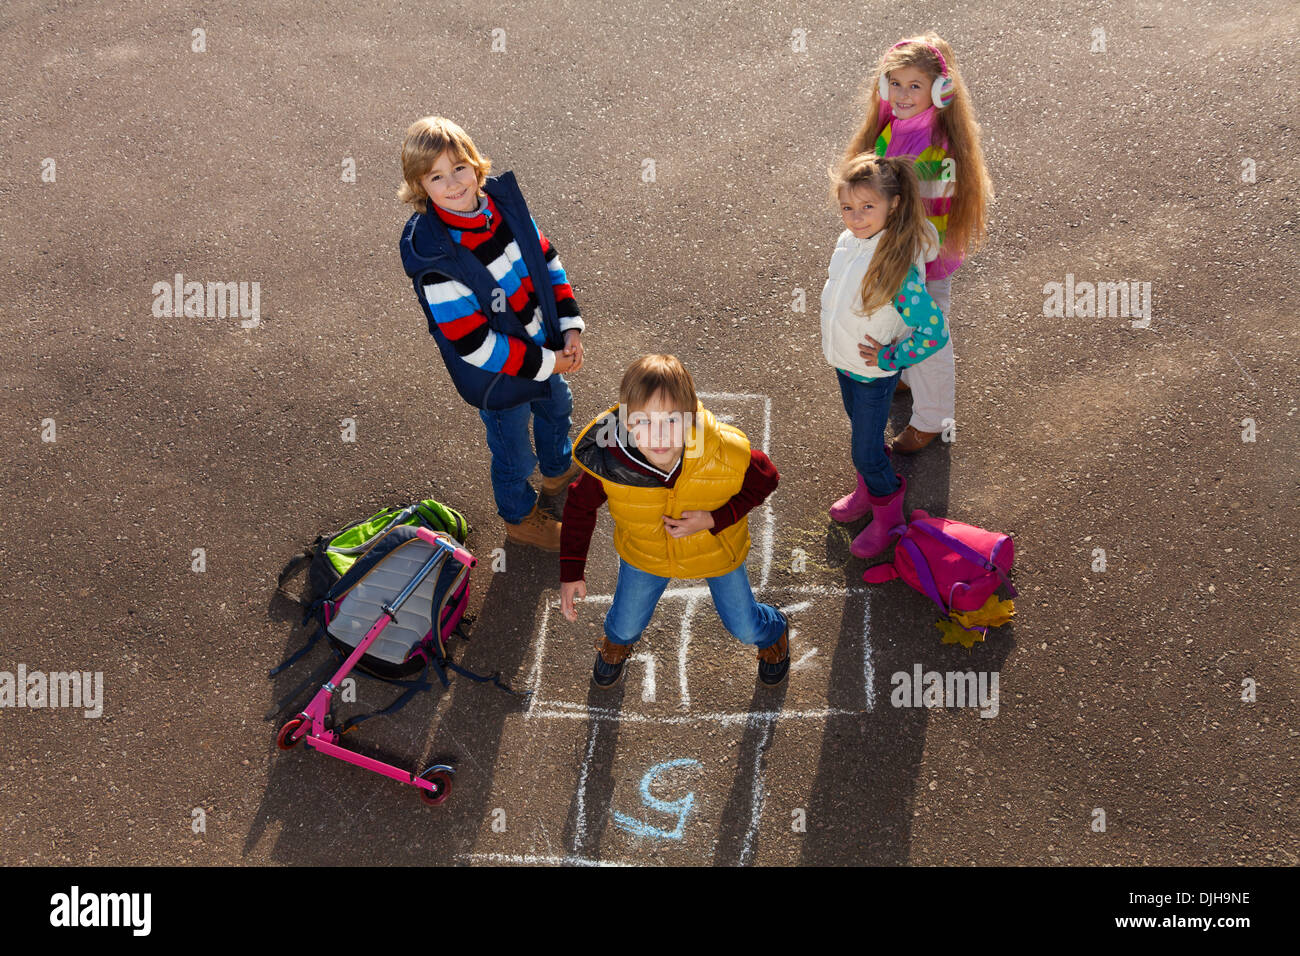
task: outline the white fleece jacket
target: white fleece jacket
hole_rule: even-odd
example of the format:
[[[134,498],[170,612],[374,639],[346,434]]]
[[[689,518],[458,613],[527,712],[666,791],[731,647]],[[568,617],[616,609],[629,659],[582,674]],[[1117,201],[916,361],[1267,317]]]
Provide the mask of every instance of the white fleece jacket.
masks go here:
[[[858,347],[868,335],[883,345],[889,345],[906,337],[911,329],[891,303],[876,309],[869,316],[859,312],[861,284],[885,229],[868,239],[858,239],[847,229],[839,236],[828,270],[828,278],[821,295],[821,331],[825,358],[832,367],[863,376],[875,378],[897,374],[868,363],[859,355]],[[932,243],[915,261],[921,276],[925,276],[927,262],[936,258],[939,245],[937,230],[927,220],[926,227]]]

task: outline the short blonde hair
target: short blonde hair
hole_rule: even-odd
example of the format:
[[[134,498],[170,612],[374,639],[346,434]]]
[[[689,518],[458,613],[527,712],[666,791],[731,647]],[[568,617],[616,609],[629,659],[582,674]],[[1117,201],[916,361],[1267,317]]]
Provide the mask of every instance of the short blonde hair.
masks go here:
[[[421,212],[429,212],[429,197],[419,180],[430,172],[437,159],[445,152],[451,152],[454,160],[466,162],[476,170],[480,189],[491,168],[491,159],[480,154],[471,138],[460,126],[448,119],[438,116],[426,116],[413,123],[406,132],[401,151],[402,172],[404,181],[398,192],[398,198]]]
[[[619,402],[630,412],[644,408],[654,393],[662,392],[666,400],[671,403],[676,411],[693,415],[697,408],[698,400],[692,377],[676,356],[668,354],[647,354],[638,359],[626,370],[620,385]]]

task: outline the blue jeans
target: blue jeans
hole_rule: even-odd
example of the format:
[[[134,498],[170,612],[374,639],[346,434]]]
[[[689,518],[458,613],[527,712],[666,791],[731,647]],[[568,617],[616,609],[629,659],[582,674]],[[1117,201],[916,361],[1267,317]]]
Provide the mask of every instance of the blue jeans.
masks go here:
[[[884,434],[898,378],[897,374],[874,379],[870,382],[859,382],[836,370],[845,409],[851,421],[851,456],[854,465],[872,495],[882,497],[891,494],[901,485],[884,450]]]
[[[562,375],[553,375],[550,380],[551,396],[509,409],[492,411],[480,409],[491,454],[491,478],[498,514],[508,523],[517,524],[532,511],[537,495],[527,481],[538,464],[544,477],[556,477],[567,471],[572,463],[572,443],[568,435],[571,427],[572,394]],[[530,417],[534,436],[529,436]]]
[[[714,605],[725,628],[741,642],[762,649],[775,643],[785,631],[785,622],[774,607],[756,602],[749,581],[746,564],[742,563],[739,567],[725,575],[705,579],[710,590]],[[628,645],[637,641],[650,621],[660,597],[671,579],[643,572],[621,559],[615,593],[604,623],[605,634],[612,643]]]

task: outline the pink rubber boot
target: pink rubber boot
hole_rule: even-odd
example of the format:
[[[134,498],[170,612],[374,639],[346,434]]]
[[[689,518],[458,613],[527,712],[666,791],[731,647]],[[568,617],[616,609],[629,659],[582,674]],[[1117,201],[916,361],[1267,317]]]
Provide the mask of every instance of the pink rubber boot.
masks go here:
[[[856,490],[836,501],[829,509],[830,516],[834,521],[842,523],[850,523],[859,519],[868,513],[871,507],[869,492],[861,475],[855,473],[857,485]]]
[[[854,491],[838,500],[832,505],[829,511],[830,517],[837,522],[844,523],[850,523],[859,519],[867,514],[871,506],[869,492],[861,475],[855,472],[857,487]],[[887,456],[893,455],[890,446],[886,443],[884,450]]]
[[[872,521],[855,537],[850,546],[850,552],[855,557],[867,559],[877,556],[893,544],[907,530],[903,515],[903,501],[906,490],[906,480],[899,474],[900,486],[894,493],[882,497],[866,494],[873,514]]]

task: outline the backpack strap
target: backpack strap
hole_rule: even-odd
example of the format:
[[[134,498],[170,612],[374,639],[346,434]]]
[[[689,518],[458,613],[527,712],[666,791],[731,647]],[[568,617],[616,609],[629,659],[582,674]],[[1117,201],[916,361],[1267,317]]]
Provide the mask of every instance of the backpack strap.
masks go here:
[[[418,677],[412,680],[400,680],[380,678],[383,682],[406,688],[400,695],[384,708],[349,718],[340,729],[340,736],[354,729],[363,722],[374,716],[381,716],[395,713],[404,707],[418,692],[431,689],[433,685],[424,679],[428,672],[429,661],[426,655],[424,665]]]
[[[1014,598],[1018,593],[1007,577],[1006,572],[964,542],[932,525],[917,521],[911,525],[947,547],[966,560],[986,570],[995,572]]]
[[[519,692],[500,681],[500,671],[487,675],[480,675],[456,664],[446,657],[432,661],[446,687],[447,680],[444,669],[445,668],[479,683],[485,683],[490,682],[500,689],[513,696],[527,699],[533,694],[532,690]]]
[[[302,646],[292,653],[278,665],[268,672],[268,678],[273,678],[297,661],[313,648],[325,631],[325,625],[322,624],[316,628],[308,639]]]
[[[905,536],[898,543],[911,558],[924,594],[934,602],[946,617],[950,612],[949,608],[945,605],[939,592],[931,570],[919,548],[914,542]],[[918,527],[915,523],[912,527]]]
[[[398,680],[387,678],[375,678],[389,684],[406,688],[394,701],[384,708],[351,718],[341,726],[340,735],[345,734],[373,716],[380,716],[395,713],[401,709],[419,692],[432,689],[432,682],[425,680],[429,667],[433,667],[444,690],[450,685],[446,672],[448,669],[479,683],[489,682],[513,696],[528,698],[533,691],[518,692],[501,682],[499,672],[488,675],[480,675],[458,665],[445,656],[430,658],[425,655],[425,662],[419,676],[412,680]]]

